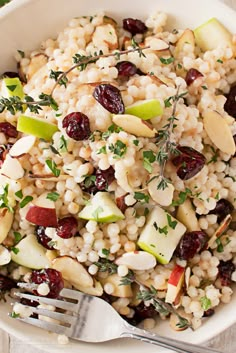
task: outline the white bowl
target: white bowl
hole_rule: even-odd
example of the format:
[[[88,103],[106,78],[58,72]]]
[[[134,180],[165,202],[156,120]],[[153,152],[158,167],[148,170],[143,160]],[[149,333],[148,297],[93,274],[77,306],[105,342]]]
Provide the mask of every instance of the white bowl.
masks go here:
[[[110,15],[118,19],[130,17],[144,18],[154,10],[162,10],[169,14],[168,27],[173,28],[193,28],[214,16],[227,26],[232,31],[236,33],[235,12],[216,0],[148,0],[142,1],[110,0],[18,0],[14,0],[0,10],[0,35],[1,51],[0,72],[8,71],[15,68],[14,55],[17,49],[30,50],[36,49],[42,40],[55,36],[67,23],[70,18],[82,15],[91,15],[100,10],[104,10]],[[0,326],[7,331],[30,344],[47,351],[54,352],[75,353],[79,351],[85,353],[104,353],[108,352],[117,353],[123,351],[133,353],[142,353],[144,349],[149,353],[165,352],[164,350],[155,346],[131,340],[117,340],[109,343],[92,345],[79,342],[72,342],[65,346],[57,345],[57,336],[9,318],[7,314],[10,310],[10,305],[0,302]],[[157,329],[159,334],[194,343],[201,343],[211,338],[236,322],[236,317],[233,309],[236,303],[236,292],[230,304],[221,306],[213,317],[207,319],[197,331],[193,332],[189,330],[181,332],[175,332],[170,329],[167,323],[161,322]],[[97,318],[98,324],[102,324],[100,318]]]

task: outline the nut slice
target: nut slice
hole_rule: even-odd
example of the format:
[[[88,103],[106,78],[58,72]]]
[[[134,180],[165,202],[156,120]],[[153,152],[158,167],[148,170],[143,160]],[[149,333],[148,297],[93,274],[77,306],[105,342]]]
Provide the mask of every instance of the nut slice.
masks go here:
[[[2,266],[8,264],[11,260],[11,255],[9,250],[5,247],[1,245],[0,246],[0,266]]]
[[[157,188],[157,187],[160,182],[160,178],[156,178],[154,179],[148,183],[148,191],[150,194],[153,200],[162,206],[168,206],[172,203],[174,191],[174,187],[173,184],[169,183],[168,183],[166,188],[164,190],[160,189]]]
[[[13,213],[11,212],[6,208],[2,208],[1,210],[0,208],[0,244],[4,241],[7,236],[9,231],[11,228],[13,220]]]
[[[204,127],[208,135],[211,140],[216,146],[219,149],[223,152],[228,154],[230,155],[234,155],[235,153],[235,144],[230,128],[224,118],[217,112],[212,110],[209,110],[203,113],[203,121]]]
[[[208,243],[208,248],[210,248],[214,243],[217,239],[218,238],[222,236],[223,234],[228,228],[232,220],[232,216],[229,214],[228,214],[223,221],[222,221],[217,229],[213,235],[209,240]]]
[[[30,136],[25,136],[16,141],[15,143],[10,150],[9,153],[11,156],[12,157],[20,157],[29,152],[33,146],[36,140],[36,136],[32,136],[28,135]]]
[[[155,128],[154,128],[148,123],[133,115],[125,114],[119,114],[113,116],[113,121],[116,125],[120,127],[125,131],[138,137],[144,137],[151,138],[155,137],[156,132],[157,132]]]
[[[125,253],[120,257],[116,259],[115,263],[118,265],[126,265],[129,269],[136,270],[148,270],[154,268],[156,265],[156,258],[151,254],[147,252],[143,251],[133,251],[131,252]]]

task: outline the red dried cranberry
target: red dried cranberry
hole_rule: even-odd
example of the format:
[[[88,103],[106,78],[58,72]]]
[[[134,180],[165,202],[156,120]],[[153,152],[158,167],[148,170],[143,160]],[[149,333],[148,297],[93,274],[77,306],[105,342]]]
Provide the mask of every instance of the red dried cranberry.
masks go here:
[[[135,75],[137,73],[137,69],[136,65],[131,62],[127,61],[122,61],[118,63],[117,63],[116,67],[118,71],[118,76],[121,77],[129,77]]]
[[[18,133],[15,126],[14,126],[8,122],[1,122],[0,125],[0,132],[4,133],[6,137],[11,137],[16,138],[18,134]]]
[[[98,190],[95,184],[96,177],[97,176],[93,175],[94,176],[94,180],[90,178],[85,178],[85,180],[79,184],[82,190],[87,193],[92,194],[94,194],[99,191]]]
[[[10,291],[11,289],[16,287],[16,285],[15,281],[8,277],[0,274],[0,298],[2,293],[3,295],[6,291]]]
[[[116,199],[116,204],[117,206],[121,211],[122,212],[124,213],[128,206],[125,204],[125,200],[126,194],[121,196],[117,198]]]
[[[35,234],[38,242],[44,247],[49,250],[53,250],[54,248],[53,246],[49,244],[51,242],[51,238],[50,238],[45,234],[45,230],[46,228],[42,226],[37,226],[35,229]]]
[[[142,34],[146,32],[148,28],[146,26],[141,20],[137,19],[129,18],[125,18],[127,19],[123,19],[123,28],[128,31],[133,35],[138,34]]]
[[[214,315],[215,311],[215,310],[211,308],[205,311],[204,312],[203,318],[204,317],[209,317]]]
[[[51,298],[56,298],[58,297],[60,292],[63,288],[64,286],[64,282],[61,273],[56,270],[48,268],[46,269],[40,270],[36,270],[32,271],[31,278],[31,282],[38,284],[44,283],[48,284],[50,290],[46,297]],[[40,295],[37,291],[33,291],[36,295]]]
[[[224,106],[224,110],[231,116],[235,118],[236,118],[236,85],[232,87],[231,88],[229,92],[226,96],[227,99]]]
[[[96,172],[96,177],[95,186],[96,186],[98,190],[106,190],[108,186],[109,185],[115,180],[114,171],[113,167],[110,166],[109,168],[105,170],[97,169]]]
[[[20,303],[27,306],[36,307],[40,304],[39,303],[35,301],[24,298],[21,298],[20,301]],[[38,314],[34,313],[29,316],[32,318],[38,319],[36,318],[38,318]]]
[[[220,278],[222,287],[223,286],[228,286],[230,285],[232,281],[231,278],[232,274],[235,270],[235,266],[231,260],[225,262],[224,261],[220,261],[220,263],[218,266],[218,270],[219,270],[218,274],[218,278]]]
[[[2,164],[5,159],[8,152],[11,148],[13,144],[12,144],[8,143],[10,144],[0,145],[0,168]]]
[[[7,71],[3,73],[1,77],[15,78],[19,78],[19,74],[17,72]]]
[[[176,166],[177,166],[177,174],[181,180],[187,180],[193,177],[198,173],[199,173],[204,166],[206,161],[206,159],[201,153],[190,147],[186,146],[178,146],[177,149],[180,153],[172,159],[172,163]]]
[[[148,306],[146,306],[142,301],[138,306],[134,307],[133,308],[135,312],[134,316],[133,320],[134,319],[136,323],[139,323],[143,320],[148,318],[152,318],[156,316],[157,315],[157,311],[156,311],[154,306],[152,304]]]
[[[67,239],[72,237],[76,235],[77,231],[78,223],[76,219],[72,216],[68,216],[58,220],[58,226],[56,230],[58,236],[64,239]]]
[[[217,219],[218,223],[219,223],[224,220],[225,217],[229,214],[231,214],[234,209],[233,205],[227,200],[225,199],[220,199],[217,203],[215,209],[212,210],[208,213],[212,214],[216,214],[217,215]]]
[[[188,260],[194,257],[195,254],[205,249],[208,239],[208,237],[206,233],[202,231],[191,231],[193,232],[188,232],[184,234],[184,235],[181,239],[179,244],[175,252],[176,256],[184,260]]]
[[[203,77],[203,74],[199,71],[196,69],[193,68],[189,69],[186,75],[185,80],[188,86],[192,84],[197,78],[202,77]]]
[[[123,114],[125,110],[124,104],[121,95],[120,90],[114,86],[110,84],[101,84],[97,86],[96,86],[94,91],[93,93],[93,97],[107,110],[111,113],[116,114]]]
[[[63,120],[62,124],[63,128],[65,128],[67,135],[71,138],[77,141],[85,140],[88,139],[91,133],[89,120],[87,116],[84,114],[80,112],[75,112],[68,114]]]

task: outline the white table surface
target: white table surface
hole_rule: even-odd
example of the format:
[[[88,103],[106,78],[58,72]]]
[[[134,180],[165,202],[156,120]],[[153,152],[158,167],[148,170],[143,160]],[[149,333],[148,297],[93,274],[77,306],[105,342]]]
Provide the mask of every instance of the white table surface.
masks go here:
[[[0,328],[0,353],[44,353],[44,351],[38,349],[30,345],[23,342],[11,335],[9,335]],[[208,346],[216,348],[226,353],[236,353],[236,324],[225,331],[213,339],[208,343]],[[236,9],[236,0],[221,0],[224,2]]]

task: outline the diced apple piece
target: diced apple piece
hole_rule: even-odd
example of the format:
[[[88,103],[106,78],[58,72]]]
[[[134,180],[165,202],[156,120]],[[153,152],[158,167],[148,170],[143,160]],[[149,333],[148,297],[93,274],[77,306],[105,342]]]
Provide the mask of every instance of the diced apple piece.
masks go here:
[[[56,125],[49,122],[44,119],[43,119],[23,115],[18,118],[17,125],[17,130],[26,134],[32,135],[46,140],[49,141],[51,140],[54,133],[58,131],[58,127]]]
[[[21,81],[20,82],[19,78],[15,77],[16,78],[4,78],[2,81],[2,93],[1,91],[2,96],[8,98],[13,96],[17,96],[18,97],[21,99],[23,99],[24,95],[23,88]]]
[[[228,31],[224,25],[215,18],[211,18],[211,19],[201,25],[194,30],[195,39],[197,44],[203,52],[204,51],[213,50],[217,48],[219,46],[227,46],[232,48],[233,44],[232,43],[232,34]]]
[[[5,247],[1,245],[0,246],[0,266],[2,266],[8,264],[11,260],[11,255],[9,250]]]
[[[36,140],[37,139],[33,136],[30,136],[30,135],[21,138],[15,142],[15,143],[10,150],[9,153],[11,157],[20,157],[29,152],[34,145]]]
[[[153,179],[149,184],[148,182],[148,191],[153,200],[162,206],[168,206],[172,203],[174,191],[174,187],[173,184],[169,183],[168,183],[166,188],[164,190],[160,189],[157,188],[158,185],[160,181],[160,178],[155,178],[157,179]]]
[[[1,168],[0,171],[1,174],[8,177],[13,180],[17,180],[22,178],[24,176],[25,172],[21,164],[17,159],[13,158],[8,154],[7,154],[6,158],[3,163]]]
[[[150,213],[146,224],[142,231],[140,236],[138,240],[138,245],[141,249],[150,253],[154,255],[161,264],[165,264],[169,263],[176,248],[182,236],[186,232],[186,227],[181,223],[160,207],[156,205]]]
[[[193,51],[194,51],[195,45],[195,39],[193,31],[189,29],[185,29],[183,33],[176,43],[176,46],[174,51],[174,55],[177,59],[179,57],[181,53],[184,53],[184,48],[187,44],[191,49]]]
[[[112,119],[115,124],[120,127],[125,131],[138,137],[144,137],[153,138],[157,132],[152,126],[152,125],[148,123],[133,115],[125,114],[117,114],[119,115],[114,115]]]
[[[49,227],[57,227],[57,218],[55,206],[54,202],[48,199],[47,198],[47,193],[43,193],[45,194],[40,195],[30,206],[25,218],[29,222],[40,226]]]
[[[148,100],[142,100],[138,101],[131,105],[125,108],[125,114],[128,114],[136,116],[141,119],[144,120],[152,119],[153,118],[159,116],[163,114],[163,109],[160,103],[157,99],[150,99]]]
[[[6,208],[2,208],[1,210],[0,208],[0,244],[5,240],[11,228],[13,220],[13,213],[11,212]]]
[[[34,74],[44,66],[45,66],[48,61],[48,57],[43,53],[39,53],[32,57],[29,65],[27,71],[27,76],[28,80],[30,80]]]
[[[16,263],[22,266],[33,269],[41,269],[46,268],[50,266],[50,262],[46,256],[46,250],[42,245],[37,242],[36,238],[33,234],[29,234],[31,235],[28,235],[24,238],[17,244],[16,248],[19,252],[15,253],[11,250],[11,259]]]
[[[198,220],[190,199],[186,199],[183,204],[181,204],[178,208],[177,212],[176,217],[181,223],[185,225],[188,231],[193,231],[200,230],[200,228]]]
[[[204,128],[211,141],[215,144],[215,146],[223,152],[230,155],[234,155],[236,150],[235,145],[235,144],[232,133],[229,126],[226,121],[218,112],[212,110],[208,110],[204,112],[203,111],[202,117],[203,115],[203,122]]]
[[[126,265],[129,269],[136,270],[149,270],[155,267],[156,265],[156,258],[151,254],[147,252],[143,251],[131,251],[133,252],[129,252],[125,253],[120,257],[116,259],[115,263],[118,265]]]
[[[168,281],[167,290],[165,301],[166,302],[172,304],[176,299],[184,283],[185,275],[185,268],[178,265],[175,265],[175,266],[170,275],[170,277]]]
[[[86,294],[92,295],[95,296],[102,296],[103,292],[103,288],[100,282],[95,280],[94,282],[95,282],[93,286],[91,287],[87,287],[81,286],[77,284],[73,284],[75,283],[73,282],[70,283],[78,290]]]
[[[98,192],[93,196],[89,202],[82,210],[79,214],[79,218],[81,218],[87,220],[94,220],[94,221],[107,223],[111,222],[115,222],[119,220],[124,219],[124,215],[123,214],[112,199],[109,193],[107,192]]]
[[[116,274],[112,274],[105,278],[100,278],[99,280],[103,285],[108,284],[108,283],[113,285],[114,291],[112,292],[112,296],[121,297],[121,298],[132,297],[133,295],[132,291],[131,286],[130,284],[126,285],[121,285],[122,277],[121,277]]]
[[[116,30],[114,26],[112,24],[108,23],[103,25],[97,26],[93,34],[92,40],[95,46],[99,48],[100,47],[105,45],[103,44],[107,44],[109,49],[113,50],[117,48],[118,46],[118,40]]]
[[[93,280],[92,278],[85,268],[75,259],[68,256],[61,256],[63,257],[59,257],[52,261],[52,268],[60,272],[61,272],[63,279],[64,279],[70,283],[73,284],[74,287],[78,289],[77,286],[88,287],[93,287]]]

